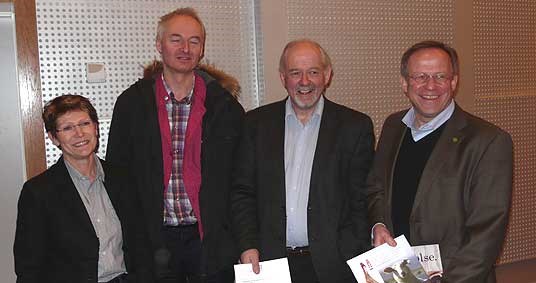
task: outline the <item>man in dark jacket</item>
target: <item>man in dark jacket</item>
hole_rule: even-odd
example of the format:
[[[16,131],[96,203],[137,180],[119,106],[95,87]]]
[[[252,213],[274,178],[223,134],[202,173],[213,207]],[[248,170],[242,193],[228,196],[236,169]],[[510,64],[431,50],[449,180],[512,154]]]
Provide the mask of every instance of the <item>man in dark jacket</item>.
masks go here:
[[[440,282],[447,283],[496,283],[494,264],[498,257],[505,237],[512,189],[513,157],[513,147],[510,135],[498,127],[463,110],[454,100],[459,77],[459,62],[456,50],[442,42],[424,41],[411,46],[402,56],[400,81],[403,91],[411,103],[411,108],[390,115],[385,121],[378,144],[376,156],[368,180],[368,202],[369,222],[372,226],[374,246],[383,244],[396,245],[393,238],[404,234],[411,245],[421,245],[438,244],[444,272]]]
[[[254,272],[259,272],[259,261],[287,257],[292,281],[296,283],[314,283],[356,282],[345,261],[365,251],[369,244],[366,215],[365,182],[373,156],[374,137],[371,119],[364,114],[330,101],[324,95],[331,79],[332,71],[331,62],[327,53],[318,43],[307,39],[291,41],[283,50],[280,61],[280,78],[288,93],[288,97],[284,100],[260,107],[247,113],[233,177],[233,188],[231,194],[233,222],[233,230],[236,234],[242,263],[251,263]]]
[[[199,61],[203,56],[205,37],[205,29],[196,12],[190,8],[181,8],[163,16],[158,24],[156,47],[163,60],[147,69],[144,77],[119,96],[115,106],[110,131],[107,152],[107,160],[128,167],[141,201],[140,211],[148,242],[146,248],[147,267],[146,276],[156,282],[199,282],[233,282],[234,277],[232,265],[239,259],[230,232],[228,202],[232,159],[240,133],[244,111],[236,99],[239,87],[234,78],[199,67]],[[234,96],[223,86],[233,90]]]

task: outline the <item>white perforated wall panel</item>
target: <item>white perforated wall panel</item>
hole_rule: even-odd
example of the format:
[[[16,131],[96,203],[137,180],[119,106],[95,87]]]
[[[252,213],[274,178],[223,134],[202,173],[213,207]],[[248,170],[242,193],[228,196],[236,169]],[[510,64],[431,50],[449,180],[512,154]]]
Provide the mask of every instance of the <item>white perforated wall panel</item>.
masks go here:
[[[334,74],[332,85],[327,92],[327,97],[355,109],[369,114],[374,121],[377,136],[387,114],[410,107],[402,91],[399,81],[399,72],[400,58],[405,49],[419,41],[431,39],[452,43],[453,37],[453,21],[454,13],[453,0],[362,1],[358,0],[340,0],[336,1],[314,0],[288,0],[289,38],[294,39],[306,37],[316,40],[327,50],[333,62]]]
[[[108,129],[116,97],[142,75],[142,66],[159,57],[154,47],[156,24],[160,16],[179,7],[191,6],[197,10],[204,22],[207,32],[205,61],[233,75],[240,81],[242,88],[241,104],[247,109],[256,107],[262,97],[262,86],[259,82],[257,71],[261,63],[256,56],[257,43],[260,39],[256,37],[255,12],[254,1],[248,0],[111,0],[36,0],[39,53],[43,100],[48,101],[61,94],[78,94],[88,97],[96,107],[100,118],[101,140],[99,155],[104,157],[106,145]],[[104,83],[88,83],[86,79],[86,63],[105,63],[106,79]],[[46,142],[47,162],[49,166],[54,163],[60,153],[47,138]]]
[[[514,142],[514,152],[515,166],[514,187],[509,229],[500,262],[507,263],[527,259],[536,258],[536,201],[536,182],[534,176],[536,165],[536,83],[534,79],[536,72],[536,42],[534,37],[536,29],[536,1],[517,1],[483,0],[473,1],[474,25],[475,110],[476,114],[500,126],[511,134]]]

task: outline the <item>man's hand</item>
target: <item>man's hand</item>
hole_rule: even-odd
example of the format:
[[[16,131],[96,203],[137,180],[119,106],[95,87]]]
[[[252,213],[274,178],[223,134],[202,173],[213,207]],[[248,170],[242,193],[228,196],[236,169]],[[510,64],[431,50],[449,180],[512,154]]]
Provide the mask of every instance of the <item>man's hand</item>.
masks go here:
[[[255,274],[259,274],[260,270],[259,261],[259,251],[256,249],[248,249],[241,254],[240,260],[242,264],[245,264],[250,263],[252,266],[253,271]]]
[[[380,223],[381,224],[376,224],[373,229],[373,239],[374,239],[373,243],[374,247],[376,247],[382,244],[386,243],[391,246],[396,246],[396,243],[390,233],[386,226]]]

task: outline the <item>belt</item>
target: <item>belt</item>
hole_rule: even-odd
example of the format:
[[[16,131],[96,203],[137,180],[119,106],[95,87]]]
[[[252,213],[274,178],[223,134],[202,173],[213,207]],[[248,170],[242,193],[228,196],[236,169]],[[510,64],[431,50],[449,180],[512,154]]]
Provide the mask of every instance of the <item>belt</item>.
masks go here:
[[[163,227],[166,229],[187,229],[196,228],[197,230],[197,221],[196,223],[190,224],[181,224],[173,226],[171,225],[164,225]]]
[[[288,247],[286,248],[288,256],[289,255],[310,255],[310,253],[309,246],[305,246],[303,247],[297,247],[291,248],[293,247]]]
[[[105,283],[122,283],[127,282],[127,275],[128,274],[124,273],[107,282]]]

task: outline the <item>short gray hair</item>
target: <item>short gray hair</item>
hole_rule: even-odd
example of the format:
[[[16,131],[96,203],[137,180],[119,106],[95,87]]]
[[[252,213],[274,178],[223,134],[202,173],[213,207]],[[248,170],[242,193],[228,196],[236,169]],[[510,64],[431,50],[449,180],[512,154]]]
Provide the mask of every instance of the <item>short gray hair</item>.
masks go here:
[[[310,39],[305,38],[303,39],[299,39],[291,41],[287,44],[283,50],[280,58],[279,67],[279,71],[282,72],[285,70],[288,50],[292,48],[297,45],[305,43],[308,44],[312,45],[318,49],[321,55],[321,61],[324,69],[329,68],[327,67],[332,68],[332,65],[331,60],[329,56],[322,46],[318,43]]]

